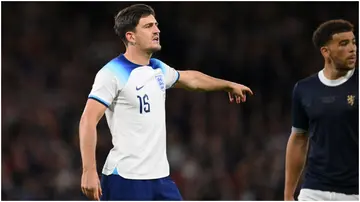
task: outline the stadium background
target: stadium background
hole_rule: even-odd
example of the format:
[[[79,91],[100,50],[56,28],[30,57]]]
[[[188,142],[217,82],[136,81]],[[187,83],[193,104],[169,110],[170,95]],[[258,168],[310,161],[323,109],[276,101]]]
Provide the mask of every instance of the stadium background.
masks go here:
[[[258,3],[254,2],[210,3],[201,2],[175,3],[165,2],[147,3],[155,9],[160,26],[163,50],[155,56],[179,70],[189,69],[198,70],[210,75],[242,83],[251,87],[256,94],[245,104],[237,105],[229,104],[226,93],[198,93],[172,89],[168,91],[167,102],[168,153],[172,175],[186,200],[283,200],[285,147],[291,126],[290,116],[291,92],[296,81],[320,70],[323,64],[319,51],[312,47],[311,36],[317,25],[329,19],[340,18],[350,20],[358,29],[358,3],[321,2],[305,3]],[[81,165],[78,136],[78,123],[96,72],[109,60],[125,50],[112,28],[114,14],[131,3],[64,3],[2,3],[2,182],[2,200],[82,200],[80,188]],[[100,171],[111,145],[111,137],[104,118],[98,128],[97,163]]]

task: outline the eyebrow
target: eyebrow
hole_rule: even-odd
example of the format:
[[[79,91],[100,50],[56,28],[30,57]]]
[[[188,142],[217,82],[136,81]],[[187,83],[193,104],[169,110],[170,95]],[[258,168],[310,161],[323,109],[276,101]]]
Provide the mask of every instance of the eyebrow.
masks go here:
[[[356,39],[354,38],[350,40],[348,39],[340,40],[339,43],[351,41],[356,41]]]
[[[151,23],[147,23],[144,25],[142,26],[145,27],[149,25],[154,25],[152,24],[158,25],[158,22],[149,22]]]

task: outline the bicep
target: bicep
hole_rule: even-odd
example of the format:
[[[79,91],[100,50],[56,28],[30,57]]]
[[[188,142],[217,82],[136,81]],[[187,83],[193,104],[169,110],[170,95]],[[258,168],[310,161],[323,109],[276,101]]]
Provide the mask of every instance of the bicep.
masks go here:
[[[175,83],[174,87],[177,88],[187,88],[192,86],[191,82],[194,81],[193,76],[191,73],[191,71],[178,71],[179,75],[178,81]]]
[[[89,123],[97,124],[104,114],[107,108],[104,104],[94,99],[89,98],[86,104],[81,118],[81,122],[83,122],[85,121]]]
[[[290,136],[289,141],[292,145],[296,145],[304,148],[307,148],[308,146],[309,137],[305,131],[305,133],[299,132],[301,133],[292,131]]]

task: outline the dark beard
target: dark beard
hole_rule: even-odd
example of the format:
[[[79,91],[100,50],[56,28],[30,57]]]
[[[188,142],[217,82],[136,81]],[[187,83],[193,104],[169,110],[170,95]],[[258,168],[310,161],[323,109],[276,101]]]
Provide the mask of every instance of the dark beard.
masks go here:
[[[348,71],[353,69],[353,67],[348,66],[346,63],[336,59],[334,57],[330,56],[330,58],[333,62],[335,65],[336,70],[342,73],[345,73],[345,75]]]

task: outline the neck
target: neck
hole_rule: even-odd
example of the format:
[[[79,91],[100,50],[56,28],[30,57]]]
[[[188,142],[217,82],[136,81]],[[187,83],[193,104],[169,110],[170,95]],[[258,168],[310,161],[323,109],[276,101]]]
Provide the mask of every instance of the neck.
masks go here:
[[[323,68],[324,75],[327,79],[332,80],[336,80],[340,78],[345,76],[349,71],[350,70],[346,69],[336,68],[335,64],[331,63],[325,63],[324,70]]]
[[[128,46],[130,47],[127,47],[126,51],[124,54],[124,55],[127,59],[133,63],[141,65],[147,65],[150,63],[150,59],[152,55],[152,54],[147,53],[138,49],[138,48],[132,46]]]

